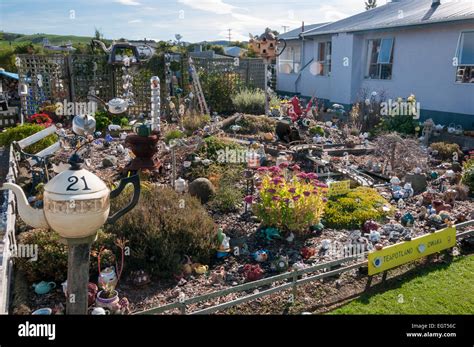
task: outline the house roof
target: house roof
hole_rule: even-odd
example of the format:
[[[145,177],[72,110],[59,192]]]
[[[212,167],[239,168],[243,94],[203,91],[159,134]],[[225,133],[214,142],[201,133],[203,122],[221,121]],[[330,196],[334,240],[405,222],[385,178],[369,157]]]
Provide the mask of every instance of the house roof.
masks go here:
[[[473,2],[468,0],[466,1],[441,0],[440,4],[432,6],[432,0],[395,0],[384,5],[329,24],[306,30],[302,33],[302,36],[310,36],[346,32],[364,31],[398,27],[457,21],[459,20],[474,19],[474,9]]]
[[[285,33],[279,34],[278,37],[280,39],[290,40],[295,39],[299,39],[299,36],[302,32],[302,28],[301,26],[297,28],[289,31]],[[305,25],[304,30],[305,28],[305,32],[316,29],[320,27],[331,23],[327,22],[325,23],[321,23],[309,25]]]
[[[242,47],[234,46],[230,46],[228,47],[224,47],[225,55],[231,56],[234,57],[239,57],[242,51],[246,51],[247,50],[240,48]]]

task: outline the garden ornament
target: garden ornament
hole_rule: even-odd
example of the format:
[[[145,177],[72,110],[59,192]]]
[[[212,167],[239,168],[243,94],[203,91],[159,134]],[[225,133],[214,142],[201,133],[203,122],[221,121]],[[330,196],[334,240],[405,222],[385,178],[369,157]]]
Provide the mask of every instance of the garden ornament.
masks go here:
[[[323,239],[321,244],[321,248],[323,251],[327,251],[330,248],[331,244],[331,240],[327,239]]]
[[[390,181],[390,182],[392,185],[393,186],[399,186],[401,182],[399,178],[395,176],[393,176]]]
[[[192,267],[195,273],[201,275],[201,274],[205,274],[209,270],[209,266],[200,264],[198,263],[196,263],[192,265]]]
[[[273,59],[282,54],[286,47],[286,41],[280,38],[280,39],[277,38],[270,28],[266,28],[265,32],[259,36],[254,36],[250,34],[250,38],[249,43],[252,50],[265,60],[269,62]],[[283,49],[277,54],[277,47],[279,43],[283,43],[284,45]]]
[[[101,289],[110,291],[111,290],[115,289],[116,286],[118,282],[118,280],[114,267],[108,267],[101,271],[99,275],[98,281],[98,285]]]
[[[52,313],[52,309],[50,308],[41,308],[37,310],[36,310],[31,314],[33,315],[51,315]]]
[[[110,313],[110,311],[105,309],[102,307],[96,307],[91,310],[91,315],[109,315]]]
[[[14,183],[2,183],[0,190],[11,189],[16,196],[19,215],[25,223],[35,228],[50,228],[56,231],[62,237],[68,239],[83,238],[95,235],[98,229],[106,223],[112,223],[129,211],[137,204],[140,192],[140,182],[137,174],[122,179],[117,189],[111,192],[104,182],[94,174],[82,168],[83,161],[77,154],[73,154],[69,161],[70,166],[68,170],[62,172],[50,180],[44,187],[44,209],[37,209],[31,207],[22,188]],[[133,184],[134,190],[132,201],[125,207],[109,217],[110,207],[110,199],[119,195],[129,183]]]
[[[300,252],[304,260],[308,259],[316,255],[316,249],[312,247],[303,247]]]
[[[406,212],[401,219],[401,222],[403,226],[412,226],[414,224],[415,220],[413,216],[410,212]]]
[[[96,128],[96,122],[94,117],[87,115],[77,115],[73,118],[72,125],[72,129],[73,131],[76,135],[85,136],[89,134],[93,134],[95,132]]]
[[[372,231],[375,230],[379,229],[379,227],[380,227],[378,223],[372,220],[367,220],[369,221],[364,222],[363,229],[363,231],[367,233]]]
[[[142,44],[137,46],[128,42],[129,41],[124,40],[117,42],[113,41],[113,43],[108,47],[106,47],[105,43],[99,40],[94,39],[91,43],[92,47],[96,46],[100,47],[103,51],[109,55],[108,63],[113,64],[122,64],[126,55],[119,53],[126,51],[132,51],[131,63],[142,63],[147,61],[151,59],[155,52],[154,48],[145,44]]]
[[[376,243],[380,241],[381,237],[380,232],[379,232],[376,230],[371,230],[369,236],[369,240],[374,243]]]
[[[258,264],[254,265],[250,264],[246,264],[243,269],[243,272],[247,282],[259,280],[263,277],[264,272],[262,268]]]
[[[280,256],[274,260],[271,265],[271,269],[274,271],[280,272],[284,272],[288,270],[288,257],[286,256]]]
[[[87,97],[89,101],[93,101],[98,102],[105,106],[110,113],[115,114],[121,114],[127,111],[129,105],[129,101],[127,99],[119,98],[114,98],[112,99],[108,102],[106,102],[100,98],[94,95],[89,94]]]
[[[224,267],[222,266],[212,273],[210,279],[212,283],[217,284],[224,284],[226,279],[226,272]]]
[[[268,260],[269,256],[269,252],[266,250],[259,250],[252,254],[252,255],[255,261],[260,262],[264,262]]]
[[[42,281],[40,282],[35,284],[34,283],[32,287],[34,288],[36,294],[40,294],[40,295],[49,293],[50,291],[56,287],[56,283],[52,282],[48,282]]]
[[[269,241],[273,241],[275,239],[280,239],[281,237],[279,230],[276,228],[270,227],[266,227],[268,228],[264,228],[260,229],[260,235]]]

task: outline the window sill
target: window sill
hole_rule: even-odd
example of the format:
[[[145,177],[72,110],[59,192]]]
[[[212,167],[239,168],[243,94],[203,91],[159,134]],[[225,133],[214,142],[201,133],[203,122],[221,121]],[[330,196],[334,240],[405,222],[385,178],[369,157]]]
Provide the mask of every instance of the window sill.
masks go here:
[[[392,77],[391,79],[372,78],[364,77],[364,80],[367,81],[385,81],[390,82],[388,81],[393,81]]]

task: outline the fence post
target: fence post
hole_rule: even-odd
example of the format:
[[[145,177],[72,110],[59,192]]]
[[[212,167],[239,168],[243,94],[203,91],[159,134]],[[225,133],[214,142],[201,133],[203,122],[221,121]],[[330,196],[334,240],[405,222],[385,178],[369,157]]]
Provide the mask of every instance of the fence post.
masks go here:
[[[186,303],[184,302],[181,303],[180,311],[182,315],[186,315]]]
[[[73,102],[77,101],[75,99],[75,90],[73,74],[72,59],[71,55],[67,55],[64,60],[65,64],[65,68],[67,72],[67,77],[69,84],[69,101]]]
[[[297,293],[297,282],[298,278],[297,271],[295,271],[294,270],[292,279],[293,285],[292,289],[293,301],[293,305],[296,299]]]

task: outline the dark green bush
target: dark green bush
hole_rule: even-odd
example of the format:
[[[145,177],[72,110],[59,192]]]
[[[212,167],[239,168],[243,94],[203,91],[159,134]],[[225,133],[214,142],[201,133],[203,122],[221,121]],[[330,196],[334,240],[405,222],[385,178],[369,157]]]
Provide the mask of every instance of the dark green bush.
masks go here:
[[[393,131],[404,134],[411,135],[415,134],[416,129],[419,125],[417,121],[413,119],[413,115],[397,115],[395,116],[391,116],[383,118],[381,125],[381,130],[391,132]]]
[[[41,126],[36,124],[23,124],[15,127],[7,128],[8,129],[0,134],[0,146],[8,146],[15,141],[19,141],[40,131],[45,129]],[[58,139],[57,134],[52,134],[37,142],[26,148],[25,147],[25,152],[29,153],[34,154],[50,146],[55,143]]]
[[[226,177],[220,180],[216,193],[211,201],[209,205],[214,211],[218,211],[223,213],[234,212],[238,210],[238,208],[242,202],[244,197],[242,190],[236,185],[236,181],[229,177]]]
[[[198,261],[204,263],[209,263],[211,256],[218,245],[216,225],[198,200],[186,194],[180,195],[170,188],[153,186],[142,191],[139,202],[135,208],[117,221],[114,225],[109,225],[106,230],[128,240],[131,254],[127,259],[127,268],[131,270],[144,269],[155,275],[168,276],[179,271],[181,259],[186,255],[192,257],[193,261]],[[130,190],[113,200],[113,210],[125,205],[130,200]]]
[[[30,231],[24,232],[19,235],[18,245],[38,245],[38,259],[35,261],[29,261],[29,258],[15,257],[14,263],[30,282],[35,282],[43,280],[61,282],[67,279],[67,268],[68,250],[66,245],[60,241],[59,235],[55,232],[51,230],[39,229],[35,229]],[[104,233],[100,231],[98,234],[98,240],[94,243],[92,247],[96,247],[103,245],[110,249],[113,248],[113,235]],[[91,256],[91,274],[97,274],[97,259]]]
[[[107,130],[108,125],[112,124],[112,122],[107,112],[105,111],[97,111],[94,116],[96,121],[96,130],[99,131],[103,132],[103,131]]]

